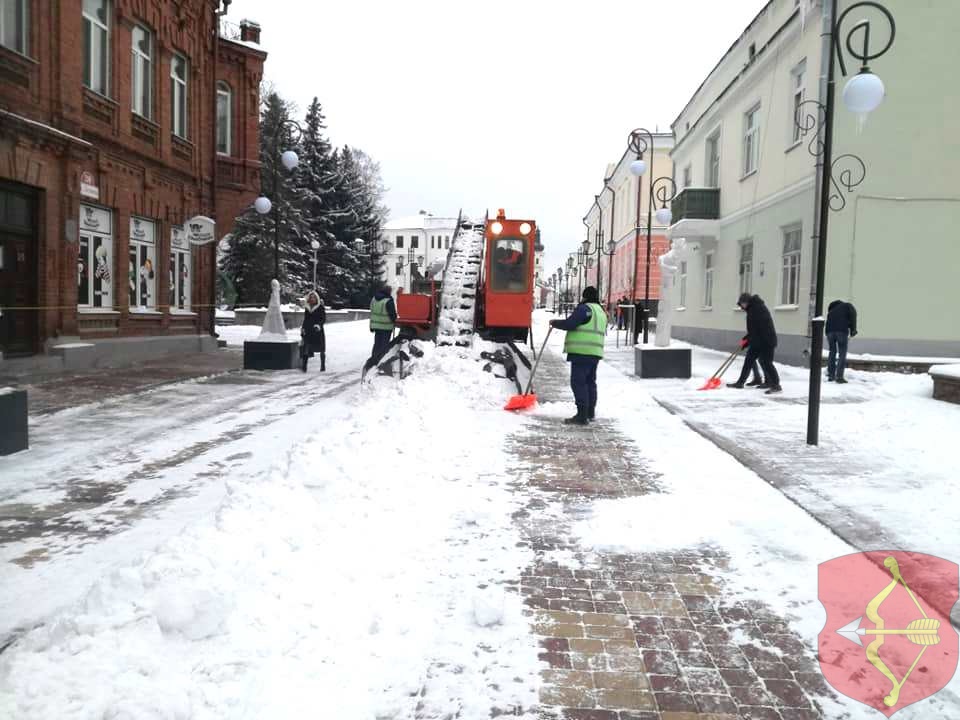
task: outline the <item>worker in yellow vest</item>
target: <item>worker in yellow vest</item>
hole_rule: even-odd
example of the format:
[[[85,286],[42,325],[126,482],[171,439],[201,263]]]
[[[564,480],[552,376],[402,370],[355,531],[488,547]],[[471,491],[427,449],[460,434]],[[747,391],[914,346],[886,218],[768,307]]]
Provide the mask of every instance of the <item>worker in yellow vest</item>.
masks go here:
[[[568,318],[549,321],[552,327],[566,331],[564,351],[571,366],[571,384],[578,412],[572,417],[564,420],[564,424],[585,425],[594,418],[597,399],[596,373],[598,365],[603,356],[605,334],[607,325],[607,316],[599,302],[598,290],[594,287],[589,285],[583,292],[581,301]]]
[[[382,358],[389,348],[392,334],[396,325],[397,314],[394,300],[391,295],[389,287],[383,285],[375,294],[370,304],[370,314],[369,323],[370,331],[374,333],[374,343],[371,356],[364,365],[365,371],[378,363]]]

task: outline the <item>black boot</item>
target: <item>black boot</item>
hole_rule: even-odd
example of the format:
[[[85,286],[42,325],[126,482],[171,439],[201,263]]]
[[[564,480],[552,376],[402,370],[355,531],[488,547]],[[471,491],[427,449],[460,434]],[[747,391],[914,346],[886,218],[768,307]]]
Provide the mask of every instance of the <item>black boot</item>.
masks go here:
[[[758,387],[764,384],[763,380],[759,377],[755,377],[751,382],[746,383],[746,387]]]
[[[320,355],[320,371],[325,371],[325,352],[321,352]]]
[[[731,383],[727,383],[727,387],[731,388],[742,389],[744,388],[744,384],[739,381]]]
[[[577,404],[577,414],[564,420],[564,424],[571,425],[587,425],[588,423],[586,412],[582,405]]]
[[[591,406],[588,410],[586,416],[588,421],[593,421],[595,418],[595,406]]]

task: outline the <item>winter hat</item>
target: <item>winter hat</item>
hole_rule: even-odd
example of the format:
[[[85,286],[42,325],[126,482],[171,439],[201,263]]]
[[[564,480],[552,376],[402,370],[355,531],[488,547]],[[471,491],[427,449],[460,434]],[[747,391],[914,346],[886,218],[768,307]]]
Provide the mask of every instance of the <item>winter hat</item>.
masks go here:
[[[582,297],[582,301],[589,303],[599,303],[599,297],[597,288],[593,286],[588,286],[583,290]]]
[[[736,305],[750,305],[752,298],[752,294],[744,292],[740,295]]]

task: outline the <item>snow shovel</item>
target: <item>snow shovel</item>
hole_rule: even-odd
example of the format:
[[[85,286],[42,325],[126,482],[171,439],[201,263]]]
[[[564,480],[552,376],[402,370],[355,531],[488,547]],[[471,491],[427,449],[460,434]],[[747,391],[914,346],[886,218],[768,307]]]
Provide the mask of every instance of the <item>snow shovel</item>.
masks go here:
[[[552,325],[548,331],[537,355],[524,393],[520,395],[512,395],[504,407],[505,410],[517,410],[530,408],[536,403],[537,399],[536,394],[531,392],[532,385],[534,377],[553,328]]]
[[[705,383],[702,387],[697,390],[710,390],[719,388],[721,385],[721,378],[722,376],[740,353],[742,349],[739,345],[724,361],[718,369]]]

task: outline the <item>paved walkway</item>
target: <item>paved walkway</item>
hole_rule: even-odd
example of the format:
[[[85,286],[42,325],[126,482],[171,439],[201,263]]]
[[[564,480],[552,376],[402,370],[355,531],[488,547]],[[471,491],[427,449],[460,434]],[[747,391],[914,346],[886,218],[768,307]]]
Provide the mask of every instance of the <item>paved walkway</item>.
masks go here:
[[[28,391],[29,411],[31,416],[42,415],[85,404],[119,397],[156,388],[173,383],[240,370],[243,363],[242,348],[223,348],[213,352],[162,355],[154,359],[116,368],[103,368],[69,372],[27,374],[4,376],[0,365],[0,386],[11,384]]]
[[[658,478],[646,467],[641,449],[610,420],[601,418],[588,428],[566,428],[556,418],[537,417],[524,433],[511,439],[520,491],[530,494],[526,509],[515,516],[538,560],[524,571],[519,584],[548,667],[542,672],[541,717],[569,720],[806,720],[823,717],[816,698],[829,693],[813,655],[782,619],[761,603],[738,603],[726,597],[719,573],[727,561],[723,554],[704,549],[624,555],[578,546],[569,528],[595,498],[618,498],[659,492]],[[549,351],[540,364],[538,394],[544,402],[570,399],[566,363]],[[596,447],[616,450],[597,456]]]

